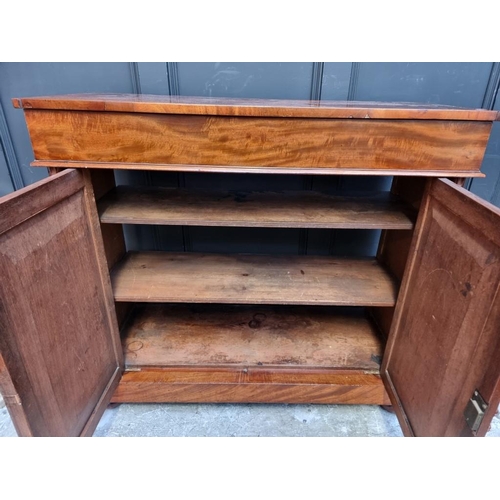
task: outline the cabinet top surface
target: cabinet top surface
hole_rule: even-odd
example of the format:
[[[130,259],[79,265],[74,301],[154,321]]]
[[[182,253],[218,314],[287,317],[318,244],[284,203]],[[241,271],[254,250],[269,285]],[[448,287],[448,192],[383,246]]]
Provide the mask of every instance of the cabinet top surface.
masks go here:
[[[333,101],[299,100],[221,98],[174,96],[164,96],[140,94],[74,94],[68,95],[13,98],[13,104],[16,108],[31,109],[89,111],[131,112],[144,113],[229,116],[327,118],[344,119],[411,119],[483,121],[500,121],[500,112],[481,109],[467,109],[440,105],[416,103],[392,103],[360,101]]]

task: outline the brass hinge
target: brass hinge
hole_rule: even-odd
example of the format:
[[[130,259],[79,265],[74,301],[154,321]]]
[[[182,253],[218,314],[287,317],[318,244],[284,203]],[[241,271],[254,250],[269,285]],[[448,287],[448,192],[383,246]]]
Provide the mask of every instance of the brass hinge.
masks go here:
[[[485,413],[488,408],[488,404],[476,389],[473,394],[468,403],[464,412],[464,416],[467,423],[473,432],[477,432],[479,428],[484,417]]]

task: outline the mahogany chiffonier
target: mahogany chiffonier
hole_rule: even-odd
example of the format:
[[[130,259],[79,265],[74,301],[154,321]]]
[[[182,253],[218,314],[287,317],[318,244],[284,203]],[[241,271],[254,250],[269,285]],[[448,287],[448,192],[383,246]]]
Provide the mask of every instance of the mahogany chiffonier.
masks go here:
[[[229,99],[90,94],[14,99],[14,105],[24,111],[37,167],[49,167],[49,178],[0,199],[0,388],[19,435],[50,436],[91,435],[109,402],[265,402],[393,405],[406,436],[484,436],[500,401],[500,210],[461,188],[465,178],[482,176],[480,167],[496,112],[405,104]],[[331,256],[129,251],[124,237],[123,224],[382,230],[376,257]],[[317,191],[222,192],[115,184],[115,169],[254,174],[363,175],[392,176],[391,191],[336,196]]]

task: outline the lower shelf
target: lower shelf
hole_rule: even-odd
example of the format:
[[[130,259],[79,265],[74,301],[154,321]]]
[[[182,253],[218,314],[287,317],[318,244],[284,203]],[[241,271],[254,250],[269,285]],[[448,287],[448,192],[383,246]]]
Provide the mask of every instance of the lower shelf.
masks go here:
[[[390,404],[379,373],[384,346],[374,327],[365,317],[362,309],[325,307],[234,306],[208,305],[171,305],[150,304],[136,306],[122,334],[126,371],[113,398],[114,402],[240,402]]]

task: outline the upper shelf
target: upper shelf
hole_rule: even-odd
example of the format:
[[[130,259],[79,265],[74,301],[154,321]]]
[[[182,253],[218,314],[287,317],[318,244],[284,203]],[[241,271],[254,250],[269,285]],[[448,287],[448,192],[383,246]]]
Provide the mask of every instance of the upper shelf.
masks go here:
[[[176,96],[165,96],[138,94],[72,94],[68,95],[13,98],[14,107],[28,109],[131,112],[144,113],[228,116],[278,117],[366,119],[418,119],[484,121],[500,120],[498,111],[479,109],[469,109],[440,105],[412,103],[377,102],[359,101],[295,100],[261,99],[219,98]]]
[[[381,193],[358,196],[341,197],[314,192],[295,191],[283,192],[220,192],[150,187],[119,186],[100,200],[98,206],[101,223],[176,225],[251,227],[317,228],[384,229],[413,229],[413,218],[410,208],[388,193]]]

